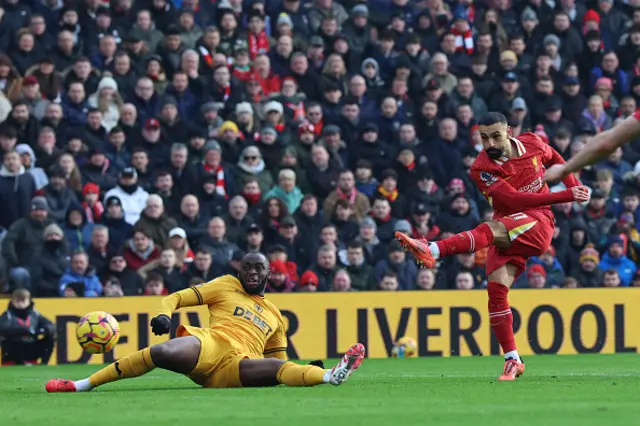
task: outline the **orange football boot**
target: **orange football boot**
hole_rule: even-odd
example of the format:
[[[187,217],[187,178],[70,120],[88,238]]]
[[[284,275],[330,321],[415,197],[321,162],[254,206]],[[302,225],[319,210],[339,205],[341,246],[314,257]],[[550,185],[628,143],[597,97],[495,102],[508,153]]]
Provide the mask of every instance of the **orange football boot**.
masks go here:
[[[416,259],[418,264],[423,268],[433,268],[436,262],[436,260],[431,253],[426,240],[420,240],[414,239],[401,232],[397,231],[396,230],[395,235],[396,240],[402,245],[404,249],[413,255]]]
[[[53,379],[46,383],[45,388],[48,393],[72,392],[77,392],[74,382],[72,381],[61,379]]]
[[[523,374],[525,370],[525,364],[519,361],[512,358],[508,358],[510,359],[505,360],[504,369],[502,375],[498,377],[498,381],[511,381],[516,380],[519,376]]]

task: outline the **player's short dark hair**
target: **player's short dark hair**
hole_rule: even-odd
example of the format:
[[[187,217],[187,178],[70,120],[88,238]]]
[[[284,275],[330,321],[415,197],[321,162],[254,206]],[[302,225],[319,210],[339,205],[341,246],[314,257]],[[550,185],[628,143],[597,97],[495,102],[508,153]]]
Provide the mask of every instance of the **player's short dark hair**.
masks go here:
[[[497,112],[488,112],[479,120],[478,125],[485,126],[489,126],[498,123],[502,124],[506,126],[508,123],[506,118],[504,114]]]

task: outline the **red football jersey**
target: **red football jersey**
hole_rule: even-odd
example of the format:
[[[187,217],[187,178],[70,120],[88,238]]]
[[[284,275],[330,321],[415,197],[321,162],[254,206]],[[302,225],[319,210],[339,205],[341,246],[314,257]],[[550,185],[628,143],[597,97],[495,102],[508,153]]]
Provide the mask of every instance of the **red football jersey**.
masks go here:
[[[509,159],[505,157],[498,160],[491,159],[484,151],[479,154],[471,168],[470,174],[472,179],[494,209],[494,218],[498,218],[523,211],[522,206],[518,206],[517,198],[507,198],[508,202],[494,203],[494,195],[499,191],[505,192],[504,185],[508,185],[520,193],[530,193],[545,194],[549,193],[549,188],[542,180],[545,170],[544,165],[550,161],[554,154],[553,148],[543,142],[540,137],[532,133],[524,133],[515,138],[511,138],[520,156]],[[549,205],[532,209],[551,213]]]

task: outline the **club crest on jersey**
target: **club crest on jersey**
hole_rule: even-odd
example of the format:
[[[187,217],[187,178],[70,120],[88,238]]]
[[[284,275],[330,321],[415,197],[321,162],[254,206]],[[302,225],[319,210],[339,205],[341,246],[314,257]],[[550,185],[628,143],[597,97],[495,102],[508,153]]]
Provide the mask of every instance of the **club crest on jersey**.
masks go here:
[[[532,157],[532,161],[535,171],[537,172],[539,168],[538,163],[537,157]]]
[[[497,178],[490,173],[486,172],[481,172],[480,175],[481,180],[488,186],[489,186],[496,182],[497,180]]]
[[[260,305],[256,304],[254,306],[255,310],[259,313],[262,313],[263,312],[263,308]]]

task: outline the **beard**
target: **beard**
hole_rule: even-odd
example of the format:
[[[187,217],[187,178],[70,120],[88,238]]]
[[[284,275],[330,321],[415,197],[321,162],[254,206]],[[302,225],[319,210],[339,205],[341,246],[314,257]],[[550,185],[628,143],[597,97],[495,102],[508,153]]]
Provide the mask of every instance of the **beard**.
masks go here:
[[[485,151],[489,157],[490,158],[496,160],[496,159],[500,159],[503,155],[503,150],[499,148],[490,148],[486,150]]]
[[[265,290],[268,279],[266,276],[257,286],[253,287],[248,287],[243,285],[244,290],[249,294],[262,294]]]

